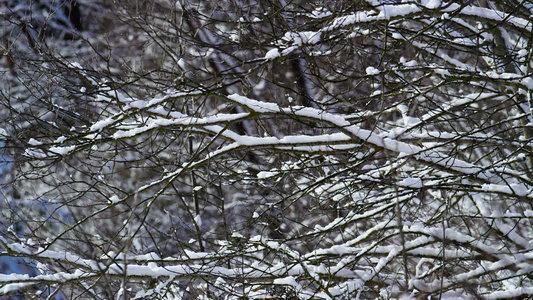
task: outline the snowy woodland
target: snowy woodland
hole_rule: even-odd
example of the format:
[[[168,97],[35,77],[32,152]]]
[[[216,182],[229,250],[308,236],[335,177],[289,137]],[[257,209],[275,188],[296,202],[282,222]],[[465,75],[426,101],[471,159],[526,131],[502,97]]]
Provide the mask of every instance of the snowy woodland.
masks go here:
[[[533,2],[529,0],[216,0],[0,0],[0,296],[18,299],[527,299],[533,298],[533,51]]]

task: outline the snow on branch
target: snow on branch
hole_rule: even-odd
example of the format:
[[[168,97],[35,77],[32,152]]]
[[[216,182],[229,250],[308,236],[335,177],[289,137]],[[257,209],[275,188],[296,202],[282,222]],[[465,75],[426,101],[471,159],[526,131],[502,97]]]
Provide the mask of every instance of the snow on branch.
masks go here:
[[[335,125],[337,129],[348,135],[378,147],[400,154],[400,153],[428,163],[437,165],[450,172],[471,175],[475,178],[483,182],[499,183],[502,180],[496,175],[470,163],[453,158],[441,153],[426,149],[410,144],[386,137],[382,137],[378,134],[362,128],[356,125],[353,125],[340,115],[336,115],[323,111],[312,108],[281,108],[274,104],[257,101],[235,94],[227,97],[231,100],[258,113],[283,114],[287,114],[329,123]]]

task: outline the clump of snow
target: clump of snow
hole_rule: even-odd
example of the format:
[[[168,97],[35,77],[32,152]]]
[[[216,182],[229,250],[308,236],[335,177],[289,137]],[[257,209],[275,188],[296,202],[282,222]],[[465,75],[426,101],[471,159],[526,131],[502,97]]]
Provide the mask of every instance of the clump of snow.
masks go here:
[[[180,58],[177,63],[180,68],[185,69],[187,65],[186,64],[185,60],[182,58]]]
[[[197,226],[201,227],[202,225],[202,220],[201,215],[197,215],[194,217],[194,221],[197,225]]]
[[[114,203],[116,203],[120,201],[120,198],[116,195],[114,195],[109,198],[109,202]]]
[[[270,50],[269,50],[266,54],[264,58],[267,59],[274,59],[280,56],[279,49],[275,48]]]
[[[108,119],[101,120],[95,123],[90,127],[90,131],[100,131],[105,127],[115,122],[116,121],[111,118],[106,118]]]
[[[502,193],[511,195],[522,196],[527,196],[532,193],[531,192],[531,188],[528,186],[522,183],[518,184],[519,183],[515,183],[511,184],[485,184],[481,186],[481,189],[486,192],[493,193]]]
[[[521,50],[517,52],[518,57],[522,57],[526,56],[529,52],[529,51],[525,49],[521,49]]]
[[[405,57],[401,57],[400,59],[400,63],[406,67],[414,67],[418,65],[418,62],[415,60],[407,61]]]
[[[318,7],[311,13],[312,17],[317,18],[322,18],[327,17],[333,14],[332,13],[332,12],[323,7]]]
[[[279,285],[287,285],[291,286],[295,288],[299,288],[300,286],[301,285],[297,283],[296,279],[292,276],[287,276],[289,277],[281,278],[276,278],[273,283]]]
[[[234,42],[239,42],[239,38],[240,38],[238,34],[234,33],[233,33],[229,35],[230,40]]]
[[[97,102],[111,102],[112,100],[112,98],[102,95],[98,94],[95,100]]]
[[[77,62],[70,62],[69,61],[68,66],[71,67],[78,69],[83,69],[83,67]]]
[[[287,32],[282,39],[288,42],[291,42],[296,45],[309,44],[317,44],[321,39],[321,32],[303,31],[305,32]]]
[[[272,177],[277,175],[278,173],[276,172],[262,171],[258,173],[257,176],[258,179],[263,179]]]
[[[231,236],[235,238],[243,238],[245,237],[241,234],[237,232],[233,232]]]
[[[398,104],[396,108],[403,114],[407,112],[408,111],[408,107],[407,106],[403,104]]]
[[[441,1],[439,0],[425,0],[421,2],[423,3],[422,4],[428,8],[433,9],[440,7],[441,3]]]
[[[289,47],[283,50],[281,53],[282,56],[286,56],[288,55],[297,49],[298,49],[298,46],[293,46]]]
[[[63,143],[67,138],[64,136],[60,136],[62,137],[58,137],[54,142],[55,143]]]
[[[28,141],[28,145],[29,144],[33,146],[35,146],[42,145],[43,143],[33,138],[29,138],[31,139]]]
[[[408,127],[413,126],[420,123],[421,121],[420,119],[412,117],[410,117],[406,115],[402,115],[405,127]]]
[[[398,185],[411,188],[421,188],[423,187],[423,183],[421,179],[419,178],[406,178],[397,183],[399,184]]]
[[[75,149],[75,146],[66,146],[64,147],[52,147],[48,150],[51,152],[55,154],[61,155],[65,155],[69,153],[71,151]]]
[[[529,89],[533,89],[533,79],[530,77],[525,77],[525,78],[521,80],[521,82],[523,85]]]
[[[31,148],[30,148],[25,150],[25,155],[30,157],[39,158],[45,158],[46,156],[46,155],[41,149]]]
[[[136,100],[129,103],[129,105],[130,107],[135,108],[142,109],[148,106],[148,103],[146,101],[142,100]]]
[[[369,75],[376,75],[380,73],[381,72],[377,69],[371,66],[370,66],[366,68],[366,74]]]

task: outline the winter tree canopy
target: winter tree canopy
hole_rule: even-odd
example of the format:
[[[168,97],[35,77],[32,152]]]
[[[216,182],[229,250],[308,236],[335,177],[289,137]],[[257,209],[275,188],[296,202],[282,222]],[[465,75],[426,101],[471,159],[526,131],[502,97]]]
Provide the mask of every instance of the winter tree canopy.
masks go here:
[[[31,298],[72,299],[508,299],[533,297],[533,139],[532,90],[533,3],[529,0],[479,1],[400,0],[306,1],[297,0],[217,1],[193,0],[117,1],[85,0],[0,0],[0,154],[0,271],[0,295]],[[26,272],[14,273],[8,262],[27,263]]]

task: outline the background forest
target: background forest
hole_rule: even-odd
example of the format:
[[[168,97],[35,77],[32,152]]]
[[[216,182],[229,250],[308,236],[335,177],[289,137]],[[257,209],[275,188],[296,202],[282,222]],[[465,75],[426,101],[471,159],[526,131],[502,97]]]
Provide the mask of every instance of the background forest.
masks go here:
[[[529,0],[474,1],[404,0],[217,0],[119,0],[0,0],[0,271],[0,296],[22,299],[516,299],[533,297],[533,138],[532,91],[533,2]]]

